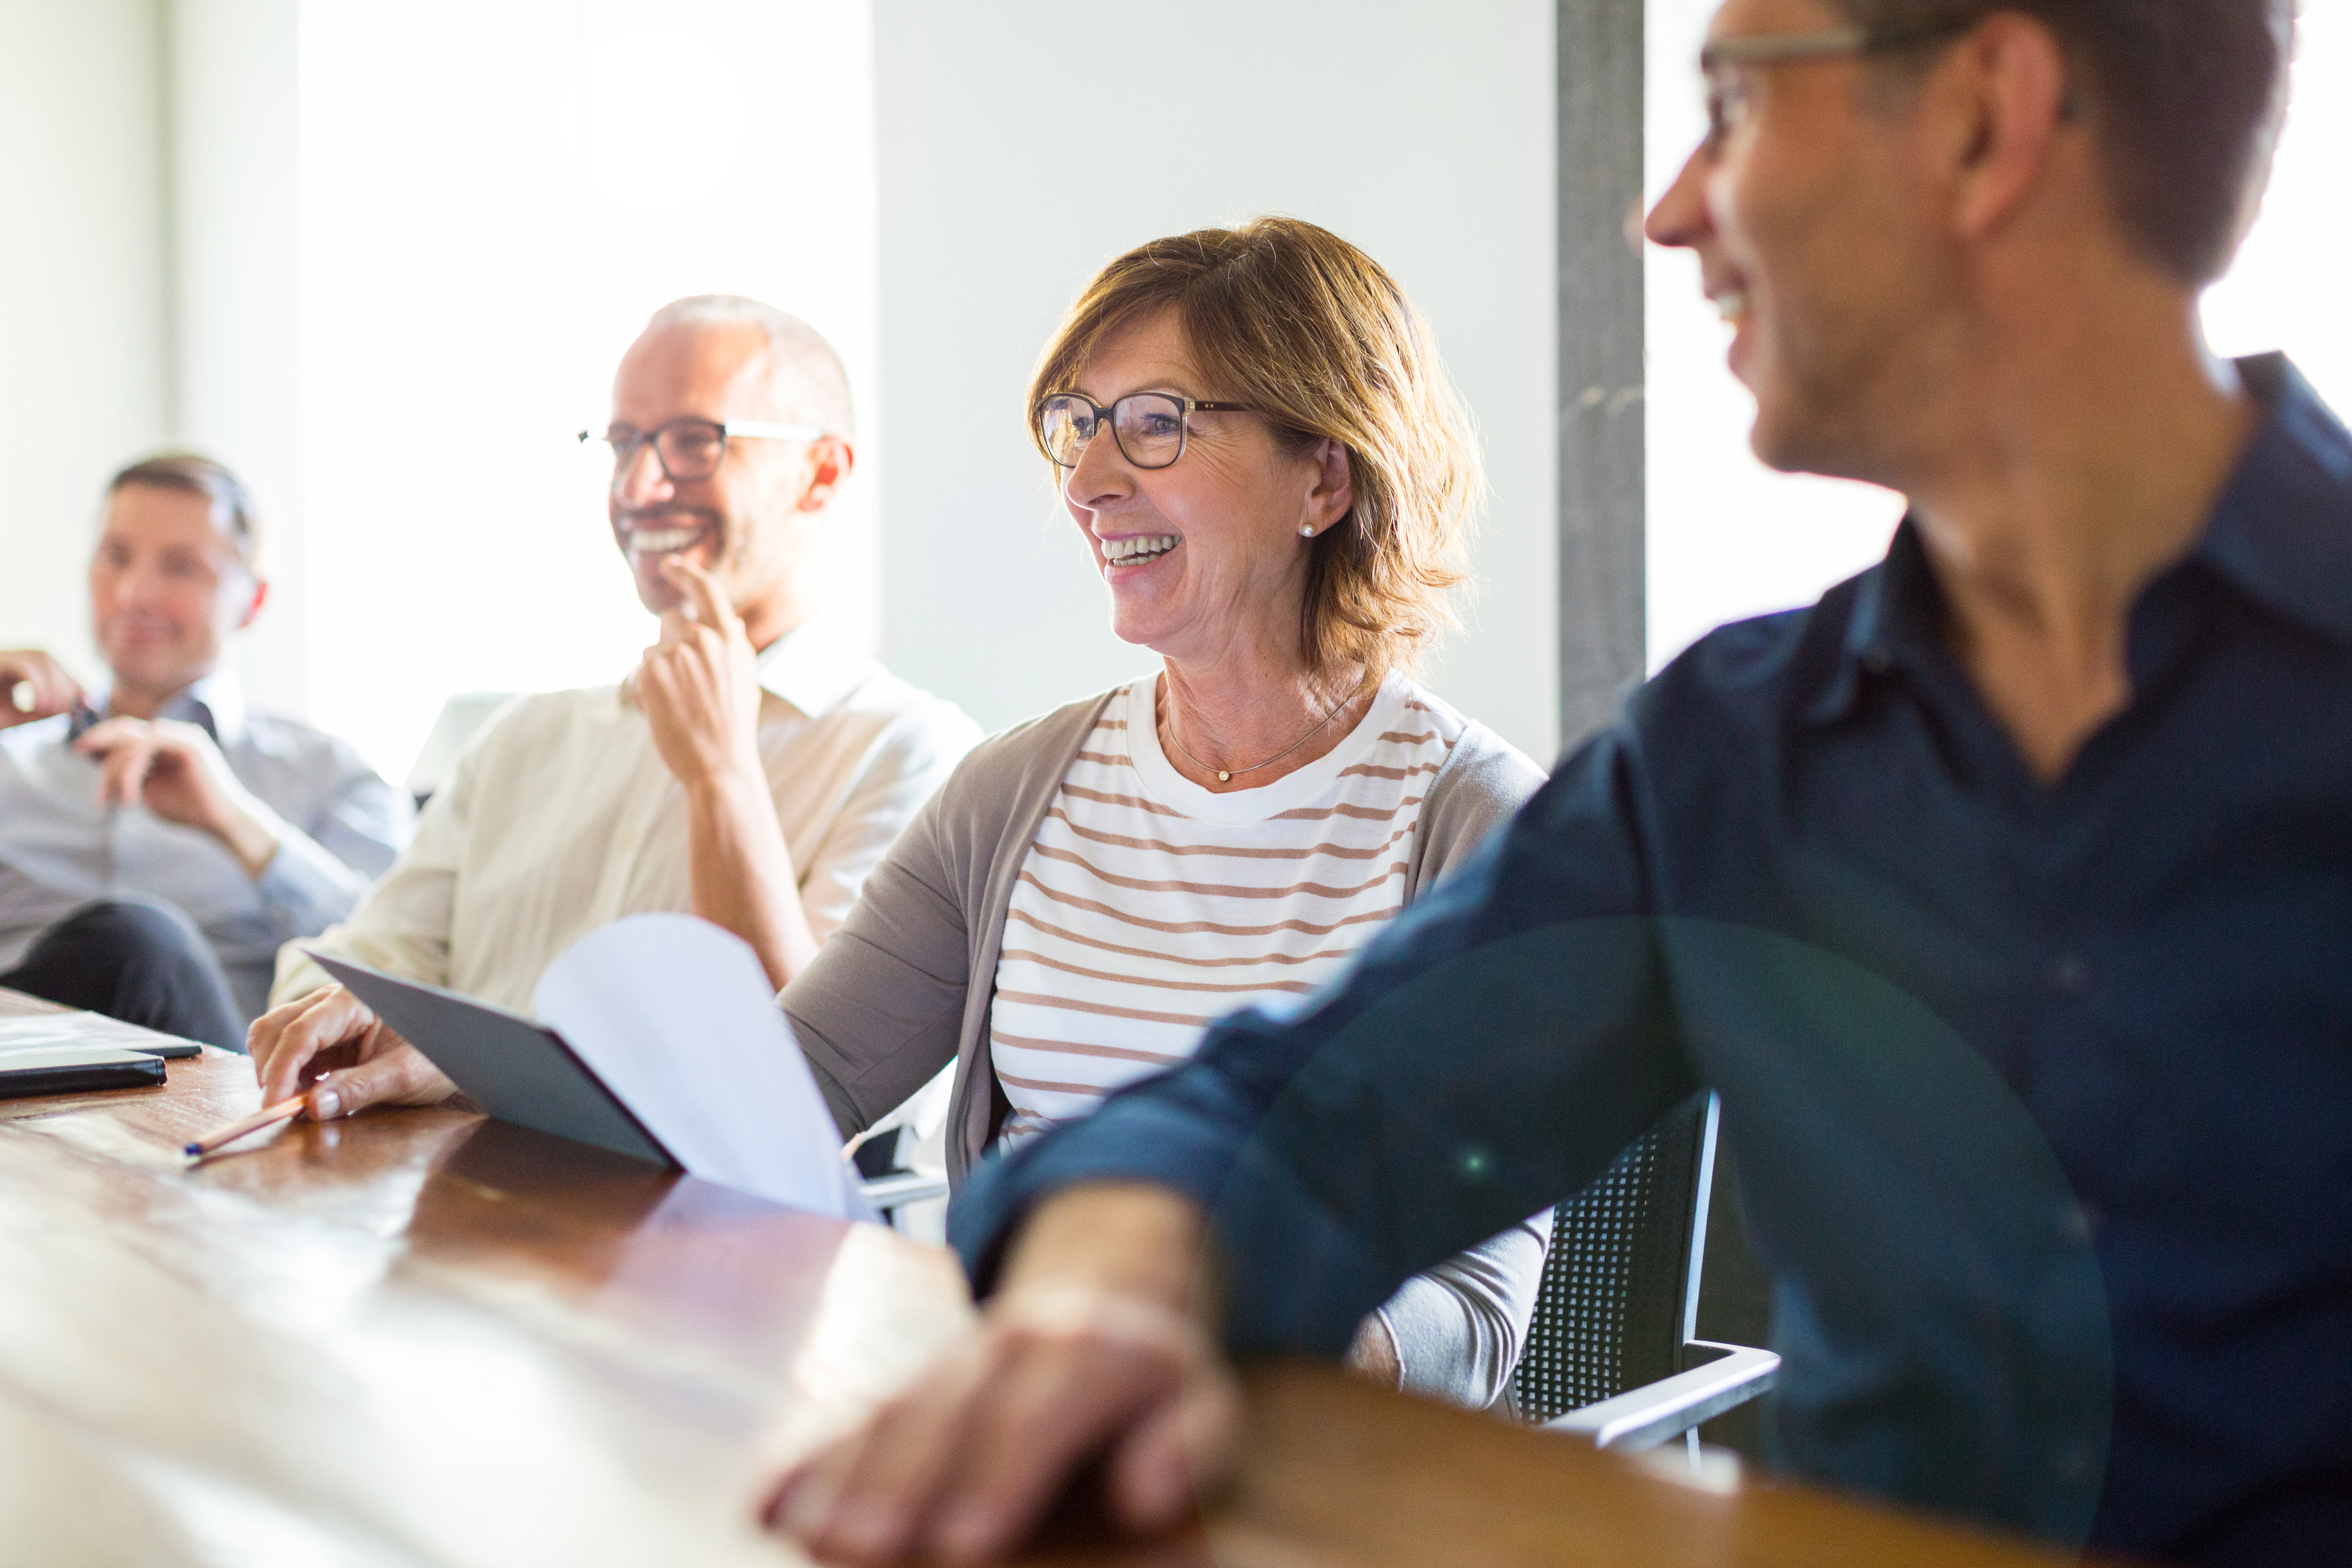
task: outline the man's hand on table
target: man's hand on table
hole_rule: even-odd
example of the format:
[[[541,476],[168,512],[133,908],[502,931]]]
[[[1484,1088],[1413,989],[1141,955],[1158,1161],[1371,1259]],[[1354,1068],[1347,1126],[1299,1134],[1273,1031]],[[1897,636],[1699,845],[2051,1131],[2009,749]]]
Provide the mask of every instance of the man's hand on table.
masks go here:
[[[208,733],[199,725],[172,721],[112,718],[94,726],[74,742],[74,749],[100,764],[100,801],[103,805],[142,805],[157,817],[209,833],[236,856],[249,877],[259,877],[278,850],[278,838]]]
[[[0,650],[0,730],[68,712],[84,696],[79,683],[51,656],[39,649]]]
[[[1156,1186],[1108,1184],[1071,1190],[1042,1205],[1025,1226],[979,1329],[856,1430],[801,1462],[782,1478],[766,1508],[770,1522],[824,1559],[878,1564],[927,1554],[966,1563],[1002,1556],[1028,1536],[1076,1469],[1101,1455],[1113,1516],[1138,1532],[1168,1529],[1190,1517],[1202,1495],[1223,1478],[1239,1434],[1241,1408],[1237,1384],[1195,1309],[1204,1232],[1200,1212],[1188,1201]]]
[[[346,988],[338,984],[300,997],[264,1014],[248,1029],[248,1047],[266,1105],[304,1093],[307,1114],[318,1121],[351,1115],[372,1104],[427,1105],[438,1103],[457,1092],[452,1082]],[[305,1088],[304,1071],[320,1053],[356,1047],[356,1065],[338,1068]]]

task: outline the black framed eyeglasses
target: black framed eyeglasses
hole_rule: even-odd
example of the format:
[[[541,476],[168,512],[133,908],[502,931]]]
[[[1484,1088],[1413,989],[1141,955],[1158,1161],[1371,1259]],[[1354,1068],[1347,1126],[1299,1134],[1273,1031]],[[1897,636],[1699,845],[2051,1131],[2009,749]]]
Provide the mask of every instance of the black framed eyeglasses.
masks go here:
[[[1748,100],[1733,68],[1896,52],[1939,43],[1969,31],[1979,18],[1948,16],[1876,27],[1851,27],[1725,37],[1709,41],[1701,50],[1698,67],[1706,86],[1708,148],[1719,148],[1744,118]]]
[[[722,464],[730,439],[815,440],[828,433],[819,427],[803,425],[747,420],[712,421],[690,416],[673,419],[649,432],[624,424],[614,424],[600,436],[587,429],[578,432],[578,441],[584,447],[599,440],[610,447],[616,477],[629,467],[640,447],[651,443],[663,473],[674,483],[695,482],[711,478]]]
[[[1138,468],[1155,469],[1169,467],[1181,458],[1192,412],[1258,412],[1253,406],[1241,404],[1204,401],[1170,393],[1141,392],[1126,395],[1106,408],[1079,392],[1055,393],[1041,400],[1034,418],[1038,442],[1051,460],[1064,468],[1075,468],[1107,416],[1119,451]]]

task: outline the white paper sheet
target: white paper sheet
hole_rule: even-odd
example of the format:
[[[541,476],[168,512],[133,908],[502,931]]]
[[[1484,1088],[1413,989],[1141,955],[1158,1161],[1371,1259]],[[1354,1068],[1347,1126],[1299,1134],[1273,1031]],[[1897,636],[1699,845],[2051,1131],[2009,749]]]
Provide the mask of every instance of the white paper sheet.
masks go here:
[[[627,917],[582,938],[548,967],[533,994],[533,1008],[692,1174],[782,1204],[843,1219],[875,1219],[840,1152],[841,1139],[754,952],[737,937],[691,915],[656,913]]]

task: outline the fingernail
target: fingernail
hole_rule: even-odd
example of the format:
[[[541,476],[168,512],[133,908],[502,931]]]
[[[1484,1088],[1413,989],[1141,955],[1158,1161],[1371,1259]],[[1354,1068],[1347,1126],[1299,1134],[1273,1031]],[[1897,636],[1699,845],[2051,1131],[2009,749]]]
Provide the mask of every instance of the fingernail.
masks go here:
[[[321,1089],[314,1092],[312,1102],[312,1112],[315,1119],[324,1121],[340,1116],[341,1104],[340,1094],[332,1089]]]

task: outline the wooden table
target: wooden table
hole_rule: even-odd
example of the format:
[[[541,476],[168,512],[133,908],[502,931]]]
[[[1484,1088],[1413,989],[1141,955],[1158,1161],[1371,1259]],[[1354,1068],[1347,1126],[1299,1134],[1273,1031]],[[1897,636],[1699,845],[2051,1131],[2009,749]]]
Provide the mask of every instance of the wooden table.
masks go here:
[[[910,1376],[971,1319],[952,1258],[877,1227],[823,1221],[569,1142],[448,1110],[412,1110],[280,1128],[191,1170],[178,1146],[258,1104],[248,1063],[215,1053],[171,1063],[165,1088],[0,1104],[0,1564],[266,1564],[780,1563],[793,1553],[749,1528],[750,1501],[778,1456],[835,1426]],[[1239,1480],[1200,1533],[1147,1546],[1116,1546],[1076,1526],[1039,1551],[1036,1563],[1277,1568],[1343,1563],[1906,1564],[1907,1568],[2019,1568],[2050,1558],[1787,1486],[1706,1493],[1568,1442],[1379,1391],[1318,1368],[1254,1373],[1252,1436]]]

